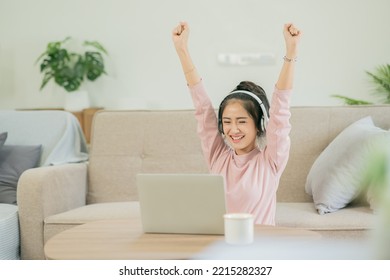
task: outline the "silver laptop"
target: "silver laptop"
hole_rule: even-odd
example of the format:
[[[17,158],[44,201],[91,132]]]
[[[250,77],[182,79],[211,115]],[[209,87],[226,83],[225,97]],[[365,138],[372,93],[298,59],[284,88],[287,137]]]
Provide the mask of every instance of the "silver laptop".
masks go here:
[[[171,233],[194,234],[224,234],[224,223],[223,216],[226,212],[223,177],[219,175],[203,174],[137,174],[137,181],[142,223],[144,232],[153,233]]]

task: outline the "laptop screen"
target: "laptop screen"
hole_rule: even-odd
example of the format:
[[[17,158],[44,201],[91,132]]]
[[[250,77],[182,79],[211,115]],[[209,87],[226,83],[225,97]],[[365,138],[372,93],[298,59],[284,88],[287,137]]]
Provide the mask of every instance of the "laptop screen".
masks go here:
[[[226,212],[224,188],[224,180],[221,175],[203,174],[137,174],[137,185],[140,203],[142,224],[144,232],[163,233],[209,234],[224,234],[224,223],[223,216]]]

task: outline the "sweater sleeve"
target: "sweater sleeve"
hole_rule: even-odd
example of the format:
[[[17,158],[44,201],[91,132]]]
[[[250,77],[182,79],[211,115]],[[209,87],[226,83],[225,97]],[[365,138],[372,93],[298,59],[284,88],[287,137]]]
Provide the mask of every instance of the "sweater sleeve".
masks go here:
[[[202,81],[199,82],[199,83],[190,87],[189,88],[191,95],[195,108],[195,117],[197,121],[197,132],[200,138],[202,147],[203,153],[208,165],[210,171],[213,165],[213,164],[221,153],[226,149],[226,145],[221,135],[218,130],[218,120],[215,111],[209,98],[207,94]]]
[[[270,110],[270,117],[268,125],[266,129],[267,145],[265,152],[271,166],[276,173],[282,173],[288,161],[290,146],[290,139],[289,134],[291,129],[290,118],[291,115],[289,107],[289,101],[291,93],[291,90],[278,90],[275,86],[275,89],[272,98]]]

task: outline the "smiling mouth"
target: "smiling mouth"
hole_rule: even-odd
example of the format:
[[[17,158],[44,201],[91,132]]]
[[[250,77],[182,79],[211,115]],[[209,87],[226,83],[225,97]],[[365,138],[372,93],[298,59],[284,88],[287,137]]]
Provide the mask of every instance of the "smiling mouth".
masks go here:
[[[232,140],[233,143],[237,143],[241,141],[242,138],[243,140],[244,136],[230,136]]]

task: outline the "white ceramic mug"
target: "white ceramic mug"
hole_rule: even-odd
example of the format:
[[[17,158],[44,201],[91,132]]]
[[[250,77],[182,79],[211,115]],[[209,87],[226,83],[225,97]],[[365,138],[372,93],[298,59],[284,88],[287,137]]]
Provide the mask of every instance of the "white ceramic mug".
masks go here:
[[[225,240],[228,244],[241,245],[249,244],[253,242],[254,234],[254,218],[252,214],[246,213],[231,213],[226,215],[225,213],[224,218]]]

